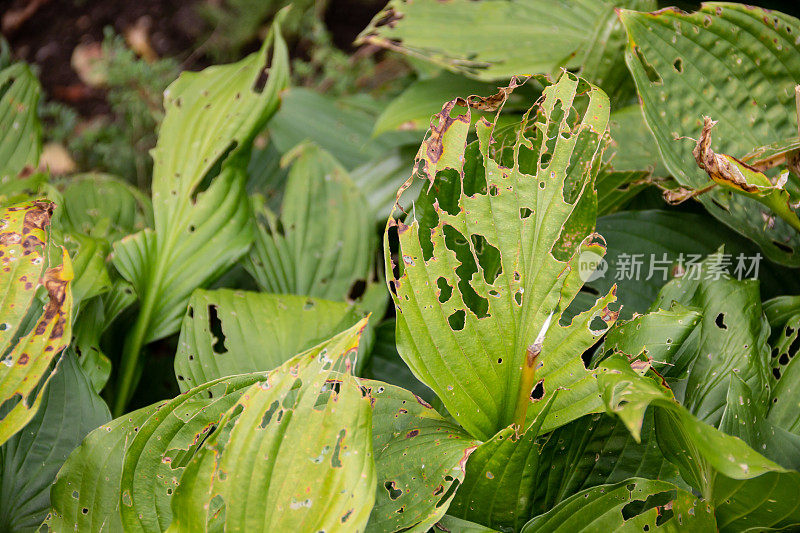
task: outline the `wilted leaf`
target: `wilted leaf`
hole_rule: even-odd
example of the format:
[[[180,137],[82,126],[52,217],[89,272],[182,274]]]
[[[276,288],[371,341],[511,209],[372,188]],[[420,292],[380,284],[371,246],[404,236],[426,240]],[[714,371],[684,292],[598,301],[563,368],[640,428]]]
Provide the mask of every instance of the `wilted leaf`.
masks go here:
[[[72,300],[70,282],[72,278],[71,262],[66,250],[62,251],[62,264],[48,268],[48,233],[53,204],[46,201],[32,201],[0,210],[0,293],[3,297],[0,307],[0,394],[0,444],[4,443],[15,433],[25,426],[36,413],[42,399],[42,388],[51,377],[50,364],[71,339],[72,313]],[[41,284],[47,292],[47,302],[40,316],[35,306],[39,303],[35,293]]]
[[[668,531],[674,532],[693,531],[716,531],[716,523],[712,506],[688,492],[668,482],[639,478],[632,478],[613,485],[603,485],[585,490],[562,502],[546,513],[533,519],[522,529],[523,533],[611,532]]]
[[[347,303],[326,301],[291,295],[276,295],[223,289],[214,291],[197,290],[192,296],[183,324],[175,361],[175,371],[181,391],[186,391],[198,385],[225,376],[271,370],[278,367],[295,355],[344,330],[358,321],[357,313]]]
[[[646,121],[653,132],[666,168],[683,186],[698,189],[708,182],[706,174],[694,162],[692,141],[675,139],[682,136],[698,138],[701,132],[703,114],[721,121],[718,128],[719,153],[744,155],[756,148],[784,139],[796,133],[794,106],[794,87],[800,73],[800,45],[795,38],[800,32],[800,21],[784,14],[736,4],[709,4],[692,14],[686,14],[672,8],[649,14],[622,10],[620,16],[628,32],[629,42],[626,58],[642,101]],[[800,254],[794,253],[800,244],[800,235],[786,223],[777,218],[773,227],[765,227],[762,206],[754,200],[721,188],[716,189],[697,197],[711,214],[759,244],[769,258],[782,263],[796,265],[800,262]]]
[[[476,126],[479,141],[466,144],[471,114],[451,115],[459,99],[447,103],[417,156],[416,173],[400,191],[417,179],[429,182],[407,218],[397,208],[386,228],[385,249],[387,279],[397,308],[397,340],[399,352],[416,376],[435,391],[454,418],[475,437],[487,439],[516,420],[519,425],[532,419],[555,391],[564,387],[541,430],[546,431],[599,408],[595,379],[585,368],[580,357],[617,317],[609,306],[615,299],[613,290],[564,327],[558,321],[582,284],[577,267],[582,251],[601,255],[605,249],[590,234],[594,223],[596,203],[593,184],[605,143],[609,103],[602,92],[565,72],[558,83],[546,88],[543,98],[523,124],[522,133],[506,145],[492,142],[493,125],[482,119]],[[572,107],[575,97],[588,106],[581,121]],[[543,381],[541,402],[529,399],[534,386]],[[395,238],[400,238],[396,257],[391,247]]]

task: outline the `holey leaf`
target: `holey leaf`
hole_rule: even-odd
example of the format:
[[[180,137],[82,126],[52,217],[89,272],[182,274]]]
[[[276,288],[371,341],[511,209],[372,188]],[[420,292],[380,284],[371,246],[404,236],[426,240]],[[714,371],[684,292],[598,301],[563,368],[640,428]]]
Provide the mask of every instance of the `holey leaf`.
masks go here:
[[[294,358],[243,393],[238,402],[225,414],[215,431],[187,466],[172,502],[174,518],[170,531],[218,531],[223,524],[226,531],[363,531],[375,501],[376,479],[372,432],[372,398],[363,392],[352,374],[335,372],[341,360],[355,356],[360,335],[366,325],[365,319],[335,338],[323,349],[311,350]]]
[[[172,399],[149,406],[116,419],[92,432],[70,456],[58,474],[51,493],[52,509],[48,524],[55,531],[138,531],[157,532],[166,530],[173,521],[173,496],[185,480],[184,474],[193,457],[204,449],[214,431],[230,417],[237,420],[240,413],[239,400],[253,398],[251,387],[278,380],[288,381],[288,386],[275,391],[293,399],[295,378],[305,372],[327,376],[333,371],[327,367],[340,358],[350,360],[357,345],[363,322],[353,327],[304,352],[271,373],[257,372],[217,379],[195,387]],[[239,470],[229,470],[231,477],[245,478],[251,475],[256,479],[254,464],[261,468],[258,475],[271,477],[262,452],[250,450],[238,458],[245,461]],[[237,435],[259,441],[261,418],[255,423],[240,423]],[[273,470],[276,486],[290,474],[279,467]],[[250,509],[264,510],[263,501],[251,500]],[[251,529],[238,527],[231,520],[226,528],[230,531]],[[294,425],[302,425],[303,416],[296,416]],[[204,522],[206,510],[201,515],[190,517]],[[197,500],[192,505],[208,505],[209,501]],[[353,443],[356,437],[349,433],[347,445]],[[330,466],[333,445],[326,455]],[[363,513],[368,514],[371,502]],[[278,420],[284,419],[273,412]],[[313,430],[306,428],[309,436]]]
[[[45,201],[33,201],[16,205],[0,210],[0,444],[4,443],[31,420],[38,410],[42,397],[42,390],[51,377],[50,364],[69,342],[71,335],[72,296],[71,292],[72,266],[66,250],[62,250],[62,265],[47,268],[47,240],[53,204]],[[37,309],[39,302],[35,294],[41,285],[47,291],[47,302],[41,312]]]
[[[615,320],[618,313],[608,307],[616,299],[614,289],[566,326],[559,319],[582,285],[578,270],[581,253],[590,253],[596,258],[605,252],[592,231],[597,210],[593,182],[605,147],[609,112],[608,100],[602,91],[565,72],[557,83],[547,86],[541,99],[526,115],[518,131],[496,143],[491,123],[482,118],[476,125],[478,141],[467,144],[471,111],[453,117],[454,108],[465,101],[457,99],[446,104],[416,156],[416,172],[401,189],[399,196],[415,179],[429,180],[408,217],[397,206],[388,222],[385,240],[387,280],[397,309],[397,343],[399,353],[418,378],[436,392],[455,419],[474,436],[484,441],[513,422],[525,428],[558,389],[562,389],[541,429],[547,431],[601,407],[594,375],[585,368],[580,357]],[[574,99],[585,110],[581,118],[573,107]]]
[[[134,287],[140,299],[139,315],[126,340],[118,383],[118,393],[114,409],[116,415],[121,414],[135,384],[139,352],[142,345],[176,332],[192,291],[218,278],[248,250],[253,240],[252,214],[246,192],[246,171],[252,140],[279,106],[279,94],[287,80],[287,51],[279,32],[274,28],[260,51],[234,64],[211,67],[201,72],[184,72],[165,92],[165,116],[153,154],[153,210],[155,227],[125,238],[114,245],[114,265]],[[267,46],[272,42],[275,46],[268,79],[264,88],[258,91],[258,82],[267,58]]]
[[[700,138],[704,114],[719,122],[715,134],[715,152],[741,157],[755,149],[795,135],[797,130],[794,110],[795,86],[800,80],[800,20],[777,12],[731,3],[706,3],[695,13],[687,14],[673,8],[645,14],[622,10],[620,16],[629,37],[626,61],[637,86],[646,122],[652,131],[666,169],[685,187],[702,188],[710,179],[696,164],[692,152],[694,145],[689,139],[675,140],[679,137]],[[769,210],[755,199],[739,194],[727,188],[716,187],[698,198],[712,215],[759,244],[769,258],[781,263],[800,265],[800,235],[780,217],[769,223]]]

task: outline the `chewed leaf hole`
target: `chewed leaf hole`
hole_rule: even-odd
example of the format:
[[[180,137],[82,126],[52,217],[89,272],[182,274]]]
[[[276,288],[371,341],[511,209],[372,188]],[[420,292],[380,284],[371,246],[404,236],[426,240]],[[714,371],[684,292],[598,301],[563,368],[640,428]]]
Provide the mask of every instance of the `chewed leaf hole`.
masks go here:
[[[465,322],[466,314],[464,310],[458,310],[448,317],[448,321],[450,326],[453,330],[458,331],[463,330],[465,326]]]
[[[397,500],[402,494],[402,490],[396,488],[396,485],[394,481],[386,481],[384,484],[385,489],[389,492],[389,498],[392,500]]]
[[[683,73],[683,63],[682,58],[678,58],[673,62],[673,66],[675,70],[679,73]]]
[[[227,348],[225,346],[225,336],[222,327],[222,323],[217,311],[217,306],[212,304],[208,306],[209,330],[213,337],[216,339],[213,348],[214,352],[218,354],[223,354],[227,352]]]
[[[724,313],[719,313],[715,319],[715,323],[718,328],[723,329],[727,329],[727,326],[724,321],[725,317]]]
[[[437,287],[439,291],[438,299],[440,303],[445,303],[450,299],[453,290],[452,286],[448,283],[447,279],[443,277],[439,277],[437,280]]]
[[[661,525],[672,517],[672,510],[665,507],[677,498],[677,490],[672,490],[655,494],[648,496],[646,500],[634,500],[625,505],[621,511],[624,520],[629,520],[646,512],[655,508],[659,508],[659,518],[663,517],[663,521],[657,525]]]
[[[535,385],[531,393],[530,398],[533,401],[537,401],[542,399],[545,395],[544,380],[542,379]]]

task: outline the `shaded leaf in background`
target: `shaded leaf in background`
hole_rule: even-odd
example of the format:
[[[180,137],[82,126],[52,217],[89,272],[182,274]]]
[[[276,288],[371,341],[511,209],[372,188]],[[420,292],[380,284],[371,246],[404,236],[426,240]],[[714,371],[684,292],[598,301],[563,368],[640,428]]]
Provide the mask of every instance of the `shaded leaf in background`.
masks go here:
[[[405,144],[416,144],[418,136],[413,132],[391,132],[373,138],[373,128],[379,109],[372,99],[342,101],[304,88],[295,87],[287,90],[282,96],[281,108],[270,122],[268,129],[271,142],[280,153],[286,154],[305,141],[310,141],[334,155],[343,166],[349,170],[382,156],[389,150]]]
[[[181,391],[186,391],[198,385],[221,377],[270,370],[278,367],[295,355],[348,328],[358,321],[358,315],[350,305],[342,302],[333,302],[292,295],[277,295],[221,289],[213,291],[198,290],[192,295],[182,328],[175,361],[175,371]]]
[[[280,219],[263,205],[263,201],[255,200],[255,207],[258,223],[254,245],[247,259],[246,267],[263,291],[278,294],[294,294],[340,301],[347,299],[355,283],[367,281],[375,245],[372,227],[373,217],[363,195],[344,169],[333,156],[315,145],[306,143],[296,148],[290,156],[293,160],[283,198]]]
[[[646,120],[655,137],[666,168],[684,187],[699,188],[708,183],[708,176],[696,164],[692,155],[693,142],[675,139],[682,136],[699,138],[704,114],[718,120],[715,149],[740,158],[754,149],[794,135],[797,128],[794,110],[794,85],[800,81],[800,44],[796,40],[800,27],[799,20],[781,13],[734,4],[706,4],[696,13],[686,14],[670,8],[651,14],[622,11],[620,15],[630,38],[626,58],[641,98]],[[697,197],[709,212],[723,222],[758,243],[769,258],[780,263],[799,265],[800,256],[795,250],[800,244],[800,235],[782,220],[776,219],[773,227],[767,227],[762,216],[763,207],[756,201],[719,188]]]
[[[605,275],[588,283],[599,292],[606,292],[615,284],[619,285],[618,296],[622,304],[621,317],[628,318],[635,312],[642,313],[647,311],[663,285],[675,275],[677,266],[682,253],[684,266],[690,259],[697,261],[718,250],[724,244],[724,252],[732,256],[731,274],[735,268],[741,253],[745,258],[744,267],[749,268],[760,251],[757,246],[705,215],[663,210],[647,210],[622,212],[598,218],[597,230],[606,240],[608,250],[605,257],[609,267]],[[800,293],[800,284],[792,270],[769,263],[762,255],[757,261],[762,294],[769,297],[787,293]],[[637,275],[633,267],[635,259],[642,264]],[[756,272],[742,272],[743,277],[752,277]]]
[[[122,413],[136,385],[139,353],[143,345],[178,331],[185,306],[193,290],[218,278],[250,247],[253,236],[250,203],[246,194],[246,171],[252,141],[279,106],[279,93],[288,81],[287,49],[275,24],[261,50],[234,64],[210,67],[201,72],[184,72],[165,92],[166,115],[159,129],[159,140],[154,150],[153,193],[154,227],[124,238],[114,245],[114,266],[133,285],[140,299],[139,314],[125,341],[113,410],[117,416]],[[273,57],[267,82],[260,92],[254,91],[267,59],[267,47],[274,43]]]
[[[521,134],[510,147],[492,145],[493,125],[483,119],[476,126],[479,141],[467,145],[469,113],[451,117],[456,101],[445,103],[438,122],[419,150],[414,180],[429,180],[408,218],[398,208],[388,222],[384,246],[387,278],[397,310],[397,350],[417,377],[436,392],[452,416],[476,438],[487,439],[519,418],[532,419],[556,390],[565,386],[544,425],[546,431],[600,407],[593,375],[585,369],[580,357],[617,317],[607,306],[615,300],[613,290],[565,327],[558,323],[562,313],[583,284],[576,271],[580,251],[603,252],[603,247],[592,241],[596,202],[593,184],[605,143],[609,103],[602,91],[566,73],[547,89]],[[567,122],[575,98],[587,105],[582,121]],[[536,384],[536,380],[544,380],[542,401],[532,401],[529,397]],[[530,351],[537,341],[543,354],[540,361],[530,361]],[[513,152],[514,163],[503,160],[504,147]],[[400,240],[396,256],[391,246],[395,237]]]
[[[44,520],[50,509],[50,488],[57,473],[69,455],[81,442],[87,434],[110,419],[110,415],[107,405],[93,390],[90,382],[78,364],[76,356],[71,350],[66,350],[62,356],[58,366],[44,391],[40,409],[27,425],[0,448],[0,529],[7,531],[35,530]]]
[[[37,166],[42,149],[41,128],[37,113],[37,108],[41,89],[38,81],[26,64],[17,63],[0,70],[0,196],[21,191],[27,184],[25,179],[17,179],[18,175],[27,167],[33,169]]]

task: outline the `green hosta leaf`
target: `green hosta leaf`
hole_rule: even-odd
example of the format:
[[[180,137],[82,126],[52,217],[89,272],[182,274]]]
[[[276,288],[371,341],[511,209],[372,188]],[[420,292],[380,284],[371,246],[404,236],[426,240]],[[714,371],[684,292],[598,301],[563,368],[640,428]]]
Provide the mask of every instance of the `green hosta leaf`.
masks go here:
[[[696,310],[676,303],[667,309],[658,309],[644,315],[637,315],[625,322],[617,322],[609,331],[604,340],[603,352],[612,352],[623,353],[632,357],[638,356],[642,354],[658,368],[666,364],[672,365],[675,358],[675,353],[680,350],[702,318],[701,314]]]
[[[497,87],[489,83],[477,81],[445,71],[432,78],[422,79],[417,80],[412,83],[382,111],[381,115],[376,120],[374,134],[380,134],[384,132],[398,129],[409,130],[426,130],[429,126],[430,118],[440,110],[438,102],[447,101],[462,95],[483,94],[492,94],[497,91]]]
[[[489,440],[481,444],[470,456],[466,466],[466,476],[449,511],[453,515],[500,529],[517,531],[532,515],[532,496],[538,479],[540,445],[535,441],[555,397],[551,396],[547,404],[528,428],[521,435],[516,425],[512,425],[496,434]]]
[[[673,302],[697,308],[703,316],[700,323],[670,361],[672,367],[664,370],[668,376],[682,378],[689,374],[682,402],[688,410],[702,420],[715,425],[719,421],[725,406],[730,381],[734,375],[745,380],[760,401],[765,402],[769,396],[768,372],[769,350],[768,344],[769,326],[761,310],[758,280],[739,281],[725,277],[715,280],[706,278],[707,274],[696,274],[690,269],[683,277],[675,279],[664,287],[652,308],[669,308]],[[711,256],[701,264],[705,273],[721,260],[719,254]]]
[[[726,254],[730,254],[730,272],[735,275],[739,256],[743,256],[741,278],[751,278],[757,273],[749,268],[758,266],[757,276],[761,283],[762,294],[769,296],[788,293],[800,293],[800,286],[792,270],[777,266],[761,258],[756,261],[759,248],[707,215],[656,210],[621,212],[598,218],[597,231],[606,239],[608,250],[605,259],[609,267],[604,276],[588,283],[601,293],[607,291],[615,284],[619,285],[619,300],[622,304],[621,317],[628,318],[635,312],[646,313],[663,285],[680,271],[678,265],[698,262],[724,245]]]
[[[382,157],[355,168],[350,174],[355,184],[365,197],[369,206],[375,217],[376,223],[383,225],[387,217],[391,212],[395,202],[398,188],[407,180],[408,170],[412,165],[414,151],[410,149],[398,149],[386,153]],[[408,193],[409,197],[414,197],[421,189],[421,183],[416,183]],[[410,204],[402,207],[410,207]]]
[[[258,531],[317,531],[341,528],[353,531],[363,531],[375,500],[376,479],[371,430],[372,413],[370,396],[364,395],[353,377],[348,374],[333,374],[338,359],[355,353],[366,319],[321,347],[298,356],[267,375],[265,380],[250,387],[220,421],[217,428],[187,466],[172,502],[175,518],[170,531],[198,531],[215,530],[224,523],[225,530]]]
[[[364,197],[341,165],[328,153],[312,144],[304,144],[296,149],[283,200],[280,220],[261,204],[256,206],[259,225],[254,246],[248,258],[246,266],[264,292],[296,294],[342,302],[347,298],[355,282],[367,280],[375,244],[371,226],[373,219]]]
[[[705,502],[696,498],[689,492],[663,481],[638,478],[632,478],[613,485],[604,485],[588,489],[564,501],[548,512],[533,519],[522,529],[523,533],[550,532],[562,533],[603,531],[610,532],[671,531],[675,532],[692,531],[716,531],[716,524],[713,509]]]
[[[438,522],[437,529],[445,531],[464,533],[498,533],[496,530],[483,526],[479,524],[448,515],[444,515]]]
[[[764,311],[772,329],[771,345],[773,346],[771,354],[770,399],[767,418],[777,426],[796,434],[800,434],[800,394],[800,363],[795,362],[800,359],[796,357],[800,343],[797,339],[800,335],[800,296],[787,296],[775,298],[764,303]]]
[[[37,166],[42,148],[41,137],[41,126],[36,112],[40,95],[40,85],[28,66],[23,63],[17,63],[0,70],[0,195],[15,188],[15,181],[24,168]]]
[[[92,432],[72,454],[59,473],[52,491],[53,510],[50,525],[54,530],[111,531],[164,531],[172,521],[171,501],[189,461],[205,444],[208,437],[249,389],[270,377],[266,371],[218,379],[198,386],[171,400],[158,403],[114,420]],[[336,354],[347,353],[357,342],[359,327],[353,328],[304,353],[282,367],[284,375],[297,362],[316,363],[314,358],[336,358]]]
[[[464,480],[466,460],[479,444],[457,425],[444,419],[423,400],[404,389],[375,381],[359,380],[373,401],[373,447],[378,480],[376,498],[366,532],[426,531],[445,514],[460,482]]]
[[[613,290],[564,327],[558,321],[582,284],[576,268],[580,252],[604,253],[590,234],[595,214],[593,180],[601,160],[608,117],[608,101],[599,89],[586,85],[567,73],[555,84],[548,87],[519,138],[509,146],[492,145],[492,125],[484,120],[477,122],[477,142],[466,145],[470,113],[450,117],[457,100],[446,104],[417,157],[418,178],[431,182],[415,204],[415,210],[404,220],[397,209],[387,225],[385,248],[387,278],[397,309],[397,340],[399,353],[421,381],[432,388],[458,422],[477,438],[487,439],[521,417],[531,420],[556,390],[564,387],[542,428],[545,432],[600,407],[593,375],[583,367],[581,356],[617,317],[608,307],[615,299]],[[543,380],[544,401],[531,402],[528,397],[537,380]],[[582,120],[571,119],[575,97],[588,106]],[[526,363],[527,354],[536,350],[535,343],[542,349],[536,365]],[[390,246],[396,234],[400,242],[395,261]]]
[[[415,1],[392,0],[373,20],[360,36],[358,41],[373,44],[425,59],[452,70],[485,80],[506,79],[514,75],[553,72],[558,66],[578,64],[574,57],[587,50],[594,37],[592,31],[596,24],[603,24],[613,11],[613,5],[604,1],[577,0],[570,2],[565,1],[525,0],[510,2],[499,0],[484,0],[480,2],[459,1],[442,3],[433,0]]]
[[[697,13],[685,14],[675,10],[664,10],[651,14],[622,11],[620,16],[628,32],[629,44],[626,59],[641,97],[646,121],[653,132],[665,165],[670,173],[684,186],[698,189],[707,183],[708,177],[694,162],[691,141],[674,139],[680,136],[699,137],[703,114],[720,121],[717,135],[720,153],[742,156],[757,147],[769,144],[795,134],[794,86],[800,79],[800,46],[796,41],[800,26],[797,19],[780,13],[734,4],[707,3]],[[800,264],[800,255],[794,252],[800,242],[800,235],[781,219],[775,220],[774,227],[766,227],[762,215],[763,207],[756,201],[723,189],[718,188],[698,197],[704,206],[717,218],[758,243],[770,259],[792,265]]]
[[[535,492],[533,496],[533,515],[542,513],[582,490],[599,485],[619,482],[631,477],[643,477],[683,484],[675,466],[664,458],[655,439],[653,415],[649,412],[643,421],[641,442],[636,442],[623,423],[615,417],[599,414],[588,415],[559,428],[549,435],[540,439],[539,462]]]
[[[66,250],[62,251],[62,265],[47,268],[48,233],[53,204],[45,201],[35,201],[20,204],[0,210],[0,295],[0,381],[0,444],[4,443],[31,420],[39,408],[42,398],[42,386],[47,383],[52,375],[49,370],[51,362],[67,345],[71,337],[72,315],[72,299],[70,282],[73,278],[71,263]],[[40,316],[37,308],[39,303],[35,295],[41,283],[47,292],[47,302]]]
[[[648,128],[643,116],[641,107],[637,105],[613,109],[610,118],[610,127],[612,140],[607,153],[607,159],[616,171],[635,171],[650,170],[654,176],[663,176],[668,174],[662,163],[653,135]]]
[[[352,307],[345,303],[317,300],[299,296],[256,293],[222,289],[214,291],[196,290],[192,297],[183,324],[175,361],[175,371],[181,391],[186,391],[198,385],[225,376],[271,370],[278,367],[295,355],[344,330],[359,319]]]
[[[355,98],[349,101],[320,94],[310,89],[294,87],[287,90],[282,97],[281,108],[269,125],[270,140],[280,153],[288,153],[305,141],[310,141],[334,155],[343,166],[349,170],[384,155],[387,151],[402,145],[416,142],[416,136],[409,132],[395,132],[373,137],[373,127],[379,111],[373,99],[364,97],[361,101]]]
[[[119,179],[105,174],[84,174],[70,178],[59,186],[63,201],[63,211],[60,221],[70,233],[81,233],[97,239],[104,239],[112,243],[129,234],[139,231],[152,224],[152,206],[150,200],[134,187]]]
[[[383,322],[375,328],[375,342],[362,373],[365,378],[381,381],[400,387],[413,393],[429,402],[434,400],[435,396],[431,390],[416,378],[397,352],[395,332],[396,326],[395,320],[391,319]]]
[[[600,369],[604,371],[598,379],[609,412],[617,414],[638,440],[643,415],[650,404],[655,408],[656,432],[659,446],[666,457],[680,468],[682,477],[715,506],[715,514],[721,531],[741,531],[749,528],[780,528],[800,523],[800,508],[794,495],[800,487],[800,472],[787,469],[760,454],[740,439],[726,434],[699,420],[675,401],[671,391],[655,381],[634,371],[626,357],[614,356],[602,362]],[[637,363],[637,368],[647,367]]]
[[[153,152],[153,206],[155,227],[122,239],[114,245],[114,266],[133,285],[140,299],[140,313],[126,340],[114,411],[121,414],[135,384],[139,352],[142,345],[176,332],[190,295],[195,288],[206,285],[221,275],[247,251],[253,239],[252,216],[246,192],[246,171],[252,140],[279,106],[279,93],[287,82],[287,51],[279,32],[275,26],[261,51],[231,65],[210,67],[201,72],[184,72],[165,92],[166,115],[159,130],[159,140]],[[254,90],[267,57],[267,44],[275,43],[269,79],[261,92]],[[210,178],[210,185],[203,191],[203,185]]]
[[[52,531],[85,531],[111,533],[124,530],[119,510],[121,479],[125,450],[142,424],[158,409],[158,404],[129,413],[93,430],[71,454],[57,475],[50,494],[52,507],[47,523]]]
[[[74,278],[72,282],[73,305],[76,310],[80,309],[85,302],[110,290],[113,284],[106,267],[106,261],[110,248],[105,240],[97,239],[78,233],[66,233],[60,236],[54,229],[54,237],[64,245],[71,257]]]
[[[50,489],[56,474],[72,450],[77,447],[88,433],[110,419],[109,409],[101,398],[95,394],[87,377],[81,369],[73,352],[68,349],[62,356],[57,369],[42,395],[41,408],[27,425],[0,448],[0,528],[4,531],[33,531],[43,522],[50,508]]]
[[[646,187],[646,181],[649,175],[649,171],[616,171],[608,167],[604,167],[597,176],[598,215],[607,215],[622,209],[629,201]]]

